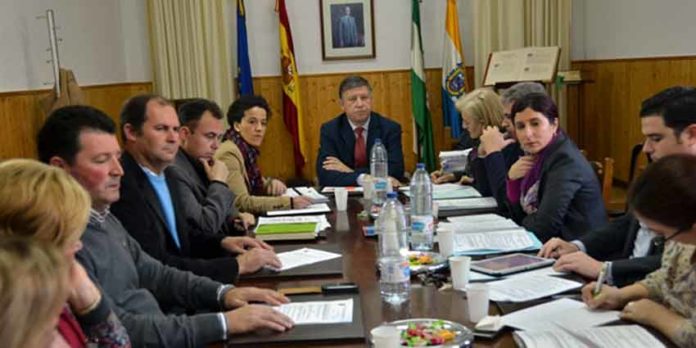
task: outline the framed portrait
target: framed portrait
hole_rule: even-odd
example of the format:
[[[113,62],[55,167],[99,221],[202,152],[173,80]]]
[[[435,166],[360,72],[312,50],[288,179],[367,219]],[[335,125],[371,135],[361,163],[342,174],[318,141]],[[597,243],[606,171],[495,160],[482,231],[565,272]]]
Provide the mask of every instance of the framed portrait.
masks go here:
[[[320,0],[320,10],[322,41],[322,59],[327,60],[353,59],[360,58],[375,58],[373,0]]]

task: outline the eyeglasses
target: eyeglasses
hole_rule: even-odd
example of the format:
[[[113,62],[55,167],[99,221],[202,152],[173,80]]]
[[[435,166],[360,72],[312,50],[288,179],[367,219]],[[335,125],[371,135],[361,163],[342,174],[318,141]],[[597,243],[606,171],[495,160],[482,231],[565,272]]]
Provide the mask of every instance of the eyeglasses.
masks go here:
[[[668,237],[665,238],[665,242],[677,236],[678,235],[683,233],[686,232],[691,229],[691,226],[682,228],[679,229]]]

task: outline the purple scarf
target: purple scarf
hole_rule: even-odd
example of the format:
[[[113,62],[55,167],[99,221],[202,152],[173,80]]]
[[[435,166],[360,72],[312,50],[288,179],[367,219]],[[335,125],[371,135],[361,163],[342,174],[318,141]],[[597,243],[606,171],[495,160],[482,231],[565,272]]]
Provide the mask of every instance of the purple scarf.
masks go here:
[[[549,148],[558,140],[560,131],[560,129],[552,138],[548,145],[535,156],[535,161],[532,167],[526,175],[522,179],[520,189],[521,194],[520,199],[520,204],[525,213],[530,214],[534,213],[537,211],[539,204],[538,196],[540,181],[542,173],[542,169],[544,161],[548,154]]]
[[[248,191],[252,195],[265,195],[263,180],[259,166],[257,165],[257,161],[260,151],[256,148],[247,143],[235,129],[232,127],[225,133],[225,139],[229,140],[235,143],[239,149],[242,155],[248,180],[246,182]]]

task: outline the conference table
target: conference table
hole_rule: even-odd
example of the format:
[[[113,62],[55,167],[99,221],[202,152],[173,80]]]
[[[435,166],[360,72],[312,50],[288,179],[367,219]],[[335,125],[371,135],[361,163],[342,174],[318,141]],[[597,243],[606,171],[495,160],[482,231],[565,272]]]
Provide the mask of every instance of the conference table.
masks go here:
[[[382,301],[379,291],[379,281],[376,267],[378,250],[377,239],[363,236],[362,229],[363,225],[372,225],[371,221],[358,218],[358,213],[364,210],[361,200],[356,197],[349,197],[347,211],[341,212],[333,211],[326,216],[333,227],[324,232],[326,236],[304,246],[331,243],[337,244],[342,252],[343,264],[343,276],[330,276],[291,278],[241,279],[239,286],[249,285],[277,289],[316,286],[328,283],[353,282],[358,285],[364,329],[364,337],[359,339],[336,341],[321,341],[294,343],[279,343],[272,346],[287,347],[364,347],[368,346],[369,331],[385,322],[411,318],[433,318],[449,320],[460,323],[472,329],[474,324],[468,321],[466,301],[462,292],[451,290],[438,291],[433,285],[423,286],[418,279],[412,278],[410,300],[396,307]],[[509,332],[504,332],[494,339],[475,339],[475,347],[516,347]],[[497,314],[497,308],[493,303],[490,307],[490,314]]]

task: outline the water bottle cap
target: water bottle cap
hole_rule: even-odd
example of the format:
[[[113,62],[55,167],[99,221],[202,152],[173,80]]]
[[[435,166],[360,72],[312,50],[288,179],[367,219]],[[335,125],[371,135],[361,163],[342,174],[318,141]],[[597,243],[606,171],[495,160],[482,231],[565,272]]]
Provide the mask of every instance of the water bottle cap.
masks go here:
[[[387,198],[389,199],[394,198],[394,200],[397,196],[397,193],[395,192],[388,192],[387,194]]]
[[[375,140],[375,144],[380,144],[382,143],[380,138],[376,138]]]
[[[416,168],[419,169],[425,169],[425,164],[423,163],[417,163],[417,164]]]

